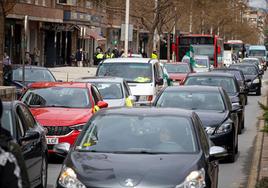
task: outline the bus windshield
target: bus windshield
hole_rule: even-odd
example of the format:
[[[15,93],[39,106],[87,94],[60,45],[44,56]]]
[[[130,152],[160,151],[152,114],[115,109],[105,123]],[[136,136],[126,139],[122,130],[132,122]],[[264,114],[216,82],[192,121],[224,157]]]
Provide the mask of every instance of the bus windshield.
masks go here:
[[[243,44],[239,44],[225,43],[224,45],[224,49],[225,51],[229,51],[233,50],[233,52],[236,52],[243,51]]]
[[[214,46],[212,45],[191,45],[193,46],[194,54],[195,55],[202,55],[209,56],[210,59],[213,59],[214,53]]]

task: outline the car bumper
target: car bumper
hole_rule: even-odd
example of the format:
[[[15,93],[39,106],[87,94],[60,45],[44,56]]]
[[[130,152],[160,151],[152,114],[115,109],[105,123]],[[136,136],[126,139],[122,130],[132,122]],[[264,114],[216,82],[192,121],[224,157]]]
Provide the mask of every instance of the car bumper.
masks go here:
[[[55,144],[66,142],[72,145],[73,145],[76,139],[80,132],[76,130],[71,131],[69,134],[66,135],[56,136],[51,135],[47,136],[46,135],[48,149],[48,153],[54,153],[53,149],[54,145],[57,145]],[[54,139],[54,143],[53,141]]]
[[[249,85],[249,90],[250,92],[254,92],[258,90],[261,86],[261,84],[259,83],[251,83],[253,84]]]

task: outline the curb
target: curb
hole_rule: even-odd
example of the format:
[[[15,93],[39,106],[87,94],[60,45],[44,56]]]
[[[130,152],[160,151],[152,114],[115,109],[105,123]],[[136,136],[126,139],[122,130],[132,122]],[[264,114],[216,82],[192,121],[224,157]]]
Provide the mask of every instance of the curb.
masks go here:
[[[257,131],[256,140],[254,145],[252,162],[251,165],[249,175],[248,174],[247,188],[253,188],[256,186],[258,179],[259,181],[260,169],[261,159],[263,146],[264,132],[259,131],[262,130],[264,126],[264,120],[259,120],[257,124]],[[267,105],[267,93],[266,96],[263,96],[261,102],[263,104]],[[260,115],[262,115],[261,113]]]

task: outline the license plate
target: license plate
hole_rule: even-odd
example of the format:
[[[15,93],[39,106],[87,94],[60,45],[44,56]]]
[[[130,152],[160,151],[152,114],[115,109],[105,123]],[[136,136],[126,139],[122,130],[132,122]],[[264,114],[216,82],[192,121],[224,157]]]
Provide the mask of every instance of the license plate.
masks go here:
[[[58,138],[46,138],[48,146],[49,145],[53,145],[58,144]]]

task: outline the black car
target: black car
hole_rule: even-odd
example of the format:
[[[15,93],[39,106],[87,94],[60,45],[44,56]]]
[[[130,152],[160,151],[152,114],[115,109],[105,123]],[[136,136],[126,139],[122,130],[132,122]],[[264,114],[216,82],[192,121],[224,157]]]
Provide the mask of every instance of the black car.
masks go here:
[[[68,187],[100,187],[111,188],[130,187],[141,188],[145,187],[178,188],[190,187],[194,184],[200,187],[212,188],[216,188],[218,183],[218,159],[227,153],[224,149],[220,147],[210,145],[209,140],[198,117],[194,112],[185,110],[164,108],[115,108],[102,110],[95,114],[80,134],[76,143],[69,153],[65,161],[57,181],[57,187],[63,188],[69,185]],[[53,147],[58,154],[63,154],[68,152],[70,145],[66,143],[62,143]]]
[[[242,71],[245,77],[248,82],[249,92],[256,92],[256,95],[261,95],[262,79],[262,77],[263,71],[259,70],[256,65],[245,63],[239,63],[241,64],[236,64],[229,66],[232,68],[234,68]]]
[[[45,136],[45,130],[37,123],[29,110],[25,104],[19,101],[15,101],[11,102],[3,102],[3,113],[1,121],[2,123],[2,127],[9,131],[13,137],[21,147],[22,154],[24,158],[29,177],[30,182],[32,187],[36,187],[38,186],[42,187],[46,187],[47,183],[47,169],[48,165],[47,158],[48,154],[46,141]]]
[[[51,74],[50,70],[44,67],[43,67],[28,65],[25,66],[25,81],[23,85],[23,75],[23,70],[22,65],[12,65],[12,69],[9,71],[8,72],[4,72],[4,85],[7,86],[15,86],[16,88],[18,97],[22,94],[23,90],[24,89],[30,84],[36,82],[55,82],[56,80],[52,73]]]
[[[208,134],[215,145],[221,146],[225,148],[228,152],[229,156],[228,157],[230,162],[235,162],[235,156],[238,150],[238,121],[237,110],[239,106],[232,107],[230,100],[227,93],[221,87],[197,86],[182,86],[180,87],[169,87],[162,91],[157,97],[154,103],[154,106],[159,107],[169,107],[186,109],[190,110],[194,110],[200,118],[205,129]]]
[[[239,84],[237,80],[234,75],[228,73],[214,72],[211,72],[207,73],[200,73],[192,74],[188,75],[186,79],[184,84],[187,85],[196,85],[215,86],[222,87],[227,93],[231,100],[232,104],[241,106],[241,110],[238,111],[239,121],[239,126],[238,130],[239,134],[242,133],[242,129],[244,129],[244,114],[246,102],[245,93],[245,91],[241,90],[240,89]]]
[[[238,82],[240,87],[240,91],[242,91],[245,95],[245,104],[247,104],[247,101],[248,89],[249,91],[247,83],[248,80],[245,80],[245,78],[243,72],[241,70],[229,68],[215,68],[217,69],[213,69],[212,72],[222,72],[229,73],[233,75],[234,75]]]

